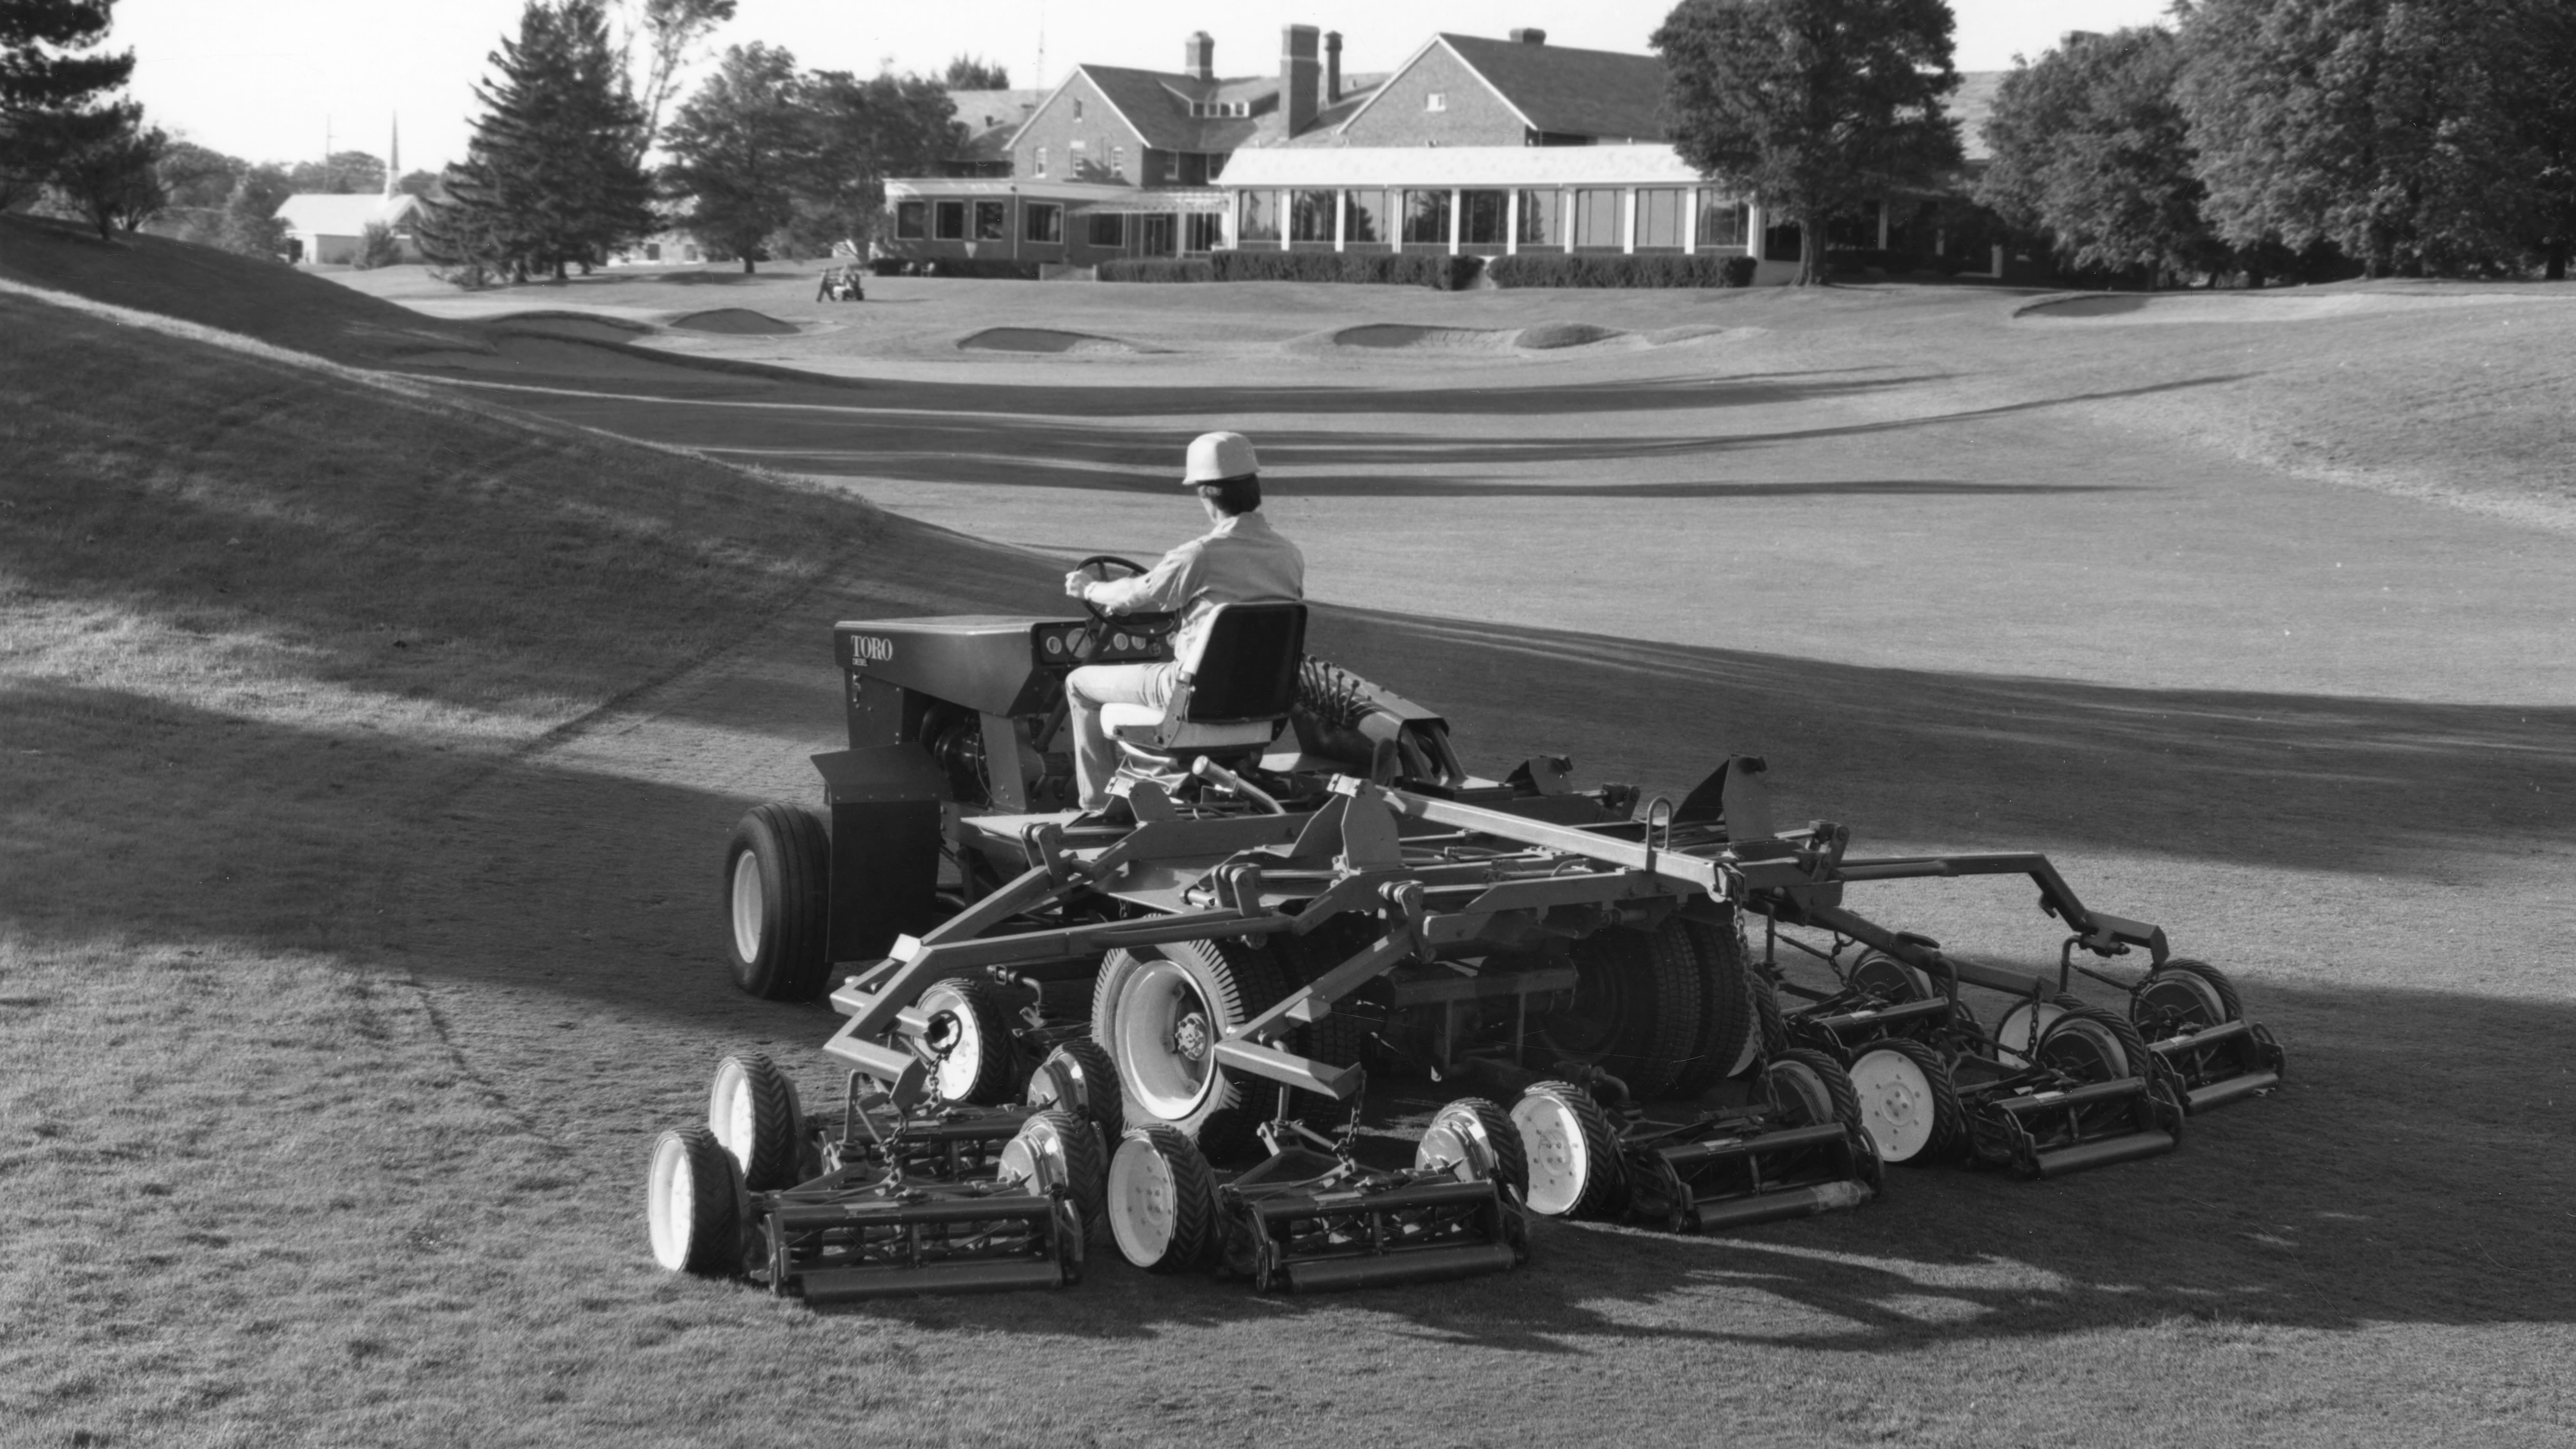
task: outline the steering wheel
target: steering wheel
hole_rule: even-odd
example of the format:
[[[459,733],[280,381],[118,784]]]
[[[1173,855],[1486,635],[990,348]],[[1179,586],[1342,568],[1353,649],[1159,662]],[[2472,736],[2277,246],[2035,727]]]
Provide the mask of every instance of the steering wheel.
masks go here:
[[[1115,565],[1124,569],[1129,576],[1141,575],[1149,571],[1147,567],[1122,557],[1109,555],[1095,555],[1084,558],[1076,567],[1078,571],[1088,571],[1098,566]],[[1082,602],[1094,621],[1103,624],[1111,617],[1103,609],[1086,598]]]

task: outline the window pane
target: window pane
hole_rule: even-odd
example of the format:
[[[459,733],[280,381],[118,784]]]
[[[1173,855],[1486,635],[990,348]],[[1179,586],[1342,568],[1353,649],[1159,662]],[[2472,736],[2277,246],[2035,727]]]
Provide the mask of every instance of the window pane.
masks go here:
[[[1175,251],[1175,217],[1167,214],[1143,217],[1140,251],[1148,256],[1169,256]]]
[[[927,204],[920,201],[906,201],[898,203],[896,210],[896,236],[900,239],[921,239],[927,235]]]
[[[1036,177],[1043,178],[1047,175],[1047,162],[1048,152],[1046,147],[1041,146],[1035,149],[1035,158],[1034,173]]]
[[[1463,245],[1500,247],[1504,245],[1507,219],[1507,194],[1499,190],[1467,190],[1460,194],[1461,220],[1461,240]]]
[[[936,238],[943,240],[963,240],[965,235],[965,204],[961,201],[942,201],[935,205]]]
[[[1102,248],[1123,248],[1125,235],[1122,216],[1115,214],[1092,214],[1088,220],[1088,241],[1091,246]]]
[[[1589,248],[1616,248],[1622,245],[1622,196],[1617,190],[1592,189],[1576,192],[1574,245]]]
[[[1636,245],[1642,248],[1678,248],[1681,244],[1681,190],[1672,188],[1649,188],[1637,192],[1637,226]]]
[[[1405,210],[1403,240],[1406,245],[1446,245],[1449,239],[1450,192],[1444,190],[1415,190],[1405,192]]]
[[[1546,247],[1561,246],[1564,240],[1561,213],[1562,193],[1554,190],[1524,190],[1519,193],[1518,245],[1526,247]]]
[[[1384,227],[1386,192],[1382,190],[1356,190],[1344,193],[1346,210],[1344,240],[1348,243],[1378,243],[1387,239]]]
[[[1062,209],[1058,205],[1033,203],[1027,206],[1025,213],[1024,237],[1027,241],[1045,243],[1060,243],[1062,239]]]
[[[1330,242],[1334,240],[1335,218],[1335,196],[1332,191],[1301,191],[1290,192],[1289,212],[1290,240],[1297,242]]]
[[[1186,250],[1193,253],[1203,253],[1214,250],[1221,237],[1221,217],[1214,214],[1191,214],[1186,219]]]
[[[1238,243],[1276,242],[1279,238],[1278,193],[1270,190],[1246,190],[1241,193],[1237,235]]]
[[[1704,189],[1697,193],[1699,209],[1697,244],[1702,247],[1740,247],[1745,245],[1748,221],[1747,206],[1727,192]]]
[[[1007,203],[995,200],[975,202],[975,239],[998,241],[1007,238]]]

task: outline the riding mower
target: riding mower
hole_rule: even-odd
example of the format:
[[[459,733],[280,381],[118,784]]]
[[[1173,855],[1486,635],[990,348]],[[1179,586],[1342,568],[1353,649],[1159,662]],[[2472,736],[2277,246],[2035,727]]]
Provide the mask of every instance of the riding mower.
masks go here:
[[[1858,1203],[1877,1185],[1877,1160],[1831,1053],[1788,1051],[1769,989],[1741,949],[1749,921],[1832,931],[1945,981],[1934,953],[1842,906],[1852,883],[2012,871],[2030,874],[2085,952],[2166,954],[2160,929],[2087,910],[2036,854],[1853,859],[1840,825],[1775,826],[1761,758],[1728,758],[1679,803],[1616,784],[1579,788],[1564,757],[1535,756],[1491,780],[1467,772],[1436,713],[1305,653],[1302,604],[1226,604],[1211,611],[1192,656],[1174,659],[1172,617],[970,616],[838,624],[849,746],[815,756],[825,808],[761,804],[734,831],[721,873],[732,969],[743,990],[779,1001],[824,996],[845,1021],[822,1053],[854,1083],[840,1160],[892,1161],[861,1119],[901,1142],[917,1118],[1039,1104],[1072,1110],[1114,1147],[1105,1207],[1127,1256],[1159,1266],[1228,1255],[1255,1280],[1301,1285],[1504,1268],[1521,1257],[1517,1210],[1604,1212],[1615,1198],[1675,1226],[1741,1222]],[[1366,1067],[1521,1096],[1513,1112],[1451,1105],[1415,1164],[1480,1188],[1448,1202],[1429,1179],[1362,1167],[1320,1130],[1357,1109]],[[1084,663],[1175,662],[1168,703],[1103,710],[1122,760],[1107,811],[1076,811],[1064,676]],[[883,1193],[928,1203],[947,1190],[909,1177]],[[1728,1104],[1646,1114],[1647,1105],[1716,1092]],[[862,1246],[847,1271],[889,1272]],[[1063,1192],[1078,1214],[1084,1197],[1068,1167]],[[1010,1252],[1041,1257],[1034,1230]],[[1251,1167],[1220,1189],[1217,1169]]]

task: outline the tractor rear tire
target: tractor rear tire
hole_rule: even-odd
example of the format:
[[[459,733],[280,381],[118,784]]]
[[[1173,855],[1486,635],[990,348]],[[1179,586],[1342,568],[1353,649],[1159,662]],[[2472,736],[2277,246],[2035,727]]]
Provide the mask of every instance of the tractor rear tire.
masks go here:
[[[1640,1103],[1665,1096],[1692,1054],[1702,1024],[1701,986],[1695,957],[1680,932],[1649,933],[1614,926],[1575,943],[1571,951],[1579,974],[1573,1007],[1554,1015],[1545,1030],[1548,1045],[1565,1059],[1598,1067],[1618,1078]]]
[[[1734,932],[1691,918],[1676,918],[1698,966],[1702,1005],[1700,1030],[1691,1055],[1669,1089],[1676,1098],[1697,1097],[1719,1082],[1749,1067],[1753,1053],[1750,1048],[1759,1027],[1747,977],[1749,973],[1741,940]]]
[[[996,983],[982,974],[960,974],[933,981],[918,999],[917,1008],[933,1020],[930,1043],[940,1056],[931,1074],[941,1100],[994,1106],[1009,1101],[1016,1093],[1011,1017]]]
[[[1106,1152],[1123,1138],[1125,1123],[1117,1069],[1104,1048],[1088,1037],[1073,1037],[1059,1043],[1033,1072],[1024,1094],[1027,1104],[1040,1107],[1060,1107],[1082,1116],[1093,1125]]]
[[[1028,1184],[1033,1195],[1060,1187],[1078,1211],[1087,1241],[1097,1241],[1107,1230],[1107,1153],[1091,1122],[1068,1109],[1051,1108],[1029,1117],[999,1155],[1000,1176]]]
[[[1212,1268],[1222,1248],[1223,1233],[1214,1177],[1207,1160],[1194,1143],[1173,1127],[1157,1124],[1129,1128],[1108,1167],[1106,1215],[1122,1255],[1134,1265],[1154,1273],[1178,1273]]]
[[[1946,1062],[1935,1049],[1911,1038],[1891,1038],[1869,1043],[1858,1052],[1848,1070],[1871,1142],[1883,1162],[1929,1164],[1955,1155],[1967,1138],[1966,1112]]]
[[[793,1186],[799,1179],[803,1129],[801,1109],[792,1082],[763,1054],[728,1055],[720,1063],[710,1087],[707,1119],[709,1130],[736,1162],[748,1191],[764,1192]]]
[[[1116,1066],[1129,1139],[1140,1126],[1166,1125],[1197,1144],[1208,1157],[1221,1160],[1244,1152],[1257,1143],[1257,1127],[1269,1119],[1273,1099],[1267,1083],[1234,1081],[1214,1060],[1214,1048],[1223,1035],[1276,1004],[1285,993],[1280,965],[1270,951],[1221,938],[1111,951],[1095,979],[1091,1032]]]
[[[1515,1199],[1526,1199],[1529,1187],[1528,1163],[1520,1132],[1512,1116],[1488,1098],[1470,1097],[1453,1100],[1435,1112],[1415,1153],[1415,1168],[1445,1168],[1464,1180],[1487,1180],[1509,1190]]]
[[[1511,1120],[1521,1139],[1527,1171],[1527,1208],[1543,1216],[1609,1218],[1625,1211],[1630,1195],[1626,1166],[1608,1116],[1587,1090],[1570,1082],[1549,1081],[1532,1084],[1511,1111]]]
[[[830,840],[822,822],[801,807],[773,802],[754,807],[736,824],[725,854],[722,887],[731,970],[739,988],[753,996],[780,1001],[808,1000],[820,992],[828,972]]]
[[[654,1258],[666,1270],[707,1276],[727,1276],[739,1270],[742,1260],[739,1168],[733,1157],[706,1126],[696,1125],[663,1131],[655,1142],[649,1171],[647,1201],[648,1233]]]

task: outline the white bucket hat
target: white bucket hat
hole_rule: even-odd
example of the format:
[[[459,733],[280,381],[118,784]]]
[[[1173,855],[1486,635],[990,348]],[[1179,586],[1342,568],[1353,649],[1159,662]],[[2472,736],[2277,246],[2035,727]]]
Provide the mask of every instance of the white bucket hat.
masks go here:
[[[1228,430],[1201,434],[1189,446],[1182,487],[1190,487],[1253,475],[1259,471],[1253,444],[1242,434]]]

